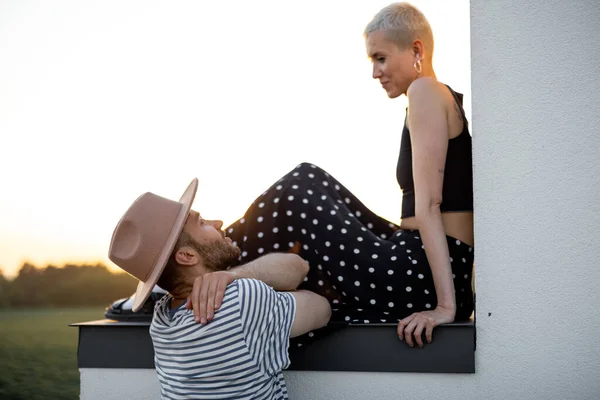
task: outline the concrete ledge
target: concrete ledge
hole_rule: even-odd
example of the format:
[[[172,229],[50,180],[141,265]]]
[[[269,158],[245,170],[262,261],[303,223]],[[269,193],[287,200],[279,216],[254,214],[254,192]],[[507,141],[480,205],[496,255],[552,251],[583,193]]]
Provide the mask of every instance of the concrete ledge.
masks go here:
[[[301,347],[290,346],[291,364],[289,370],[308,371],[336,371],[470,373],[475,373],[475,327],[473,321],[438,326],[434,332],[434,342],[422,348],[410,348],[397,337],[395,324],[377,324],[341,326],[329,335],[307,346]],[[109,320],[101,320],[73,324],[69,325],[79,328],[78,361],[78,368],[147,368],[154,369],[154,353],[149,331],[150,322],[120,322]]]

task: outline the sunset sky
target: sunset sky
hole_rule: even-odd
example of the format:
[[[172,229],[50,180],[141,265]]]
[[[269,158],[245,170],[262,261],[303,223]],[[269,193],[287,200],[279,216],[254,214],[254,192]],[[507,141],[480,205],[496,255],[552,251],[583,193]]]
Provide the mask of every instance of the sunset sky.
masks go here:
[[[406,98],[389,100],[378,82],[373,79],[361,32],[374,14],[391,1],[310,0],[301,2],[265,0],[244,1],[73,1],[0,0],[0,268],[6,276],[14,276],[25,260],[39,266],[100,261],[114,268],[106,256],[113,228],[130,203],[146,190],[177,200],[194,176],[200,181],[194,207],[206,217],[231,223],[243,214],[248,205],[274,181],[303,161],[313,162],[330,172],[378,214],[395,222],[399,221],[401,195],[395,176]],[[470,72],[469,3],[465,0],[423,0],[413,1],[427,16],[433,28],[436,44],[434,64],[439,79],[465,95],[465,109],[470,120]]]

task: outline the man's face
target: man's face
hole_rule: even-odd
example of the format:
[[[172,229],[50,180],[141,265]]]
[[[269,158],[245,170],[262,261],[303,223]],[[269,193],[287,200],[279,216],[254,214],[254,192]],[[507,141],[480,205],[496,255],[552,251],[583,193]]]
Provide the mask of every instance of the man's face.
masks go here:
[[[191,245],[198,253],[204,265],[211,270],[223,270],[235,263],[240,255],[240,249],[232,244],[232,240],[225,236],[225,232],[221,230],[223,222],[219,220],[204,220],[197,211],[191,210],[184,226],[184,230],[191,238],[195,243]]]

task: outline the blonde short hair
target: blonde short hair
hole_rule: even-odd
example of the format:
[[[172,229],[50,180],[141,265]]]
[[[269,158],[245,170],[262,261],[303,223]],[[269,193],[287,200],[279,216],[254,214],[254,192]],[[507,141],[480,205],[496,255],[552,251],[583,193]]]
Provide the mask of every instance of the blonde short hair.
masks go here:
[[[380,10],[367,25],[364,32],[365,39],[372,33],[379,31],[385,32],[388,39],[397,44],[402,49],[406,49],[413,44],[414,41],[418,39],[423,42],[428,58],[432,58],[434,46],[433,34],[429,22],[421,11],[410,3],[404,2],[391,4]]]

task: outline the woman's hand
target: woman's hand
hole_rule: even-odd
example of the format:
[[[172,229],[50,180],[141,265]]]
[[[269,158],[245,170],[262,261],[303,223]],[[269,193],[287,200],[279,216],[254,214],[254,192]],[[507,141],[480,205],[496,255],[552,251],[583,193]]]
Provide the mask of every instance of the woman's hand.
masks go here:
[[[423,347],[422,333],[425,329],[425,335],[427,343],[431,343],[432,339],[432,334],[433,328],[441,324],[453,322],[455,317],[455,309],[445,308],[447,307],[439,306],[433,310],[414,313],[408,317],[399,322],[397,330],[399,336],[401,340],[405,340],[410,347],[414,347],[413,337],[419,347]]]
[[[215,310],[219,309],[222,303],[227,286],[237,278],[236,274],[230,271],[219,271],[202,275],[195,278],[191,296],[187,298],[186,306],[187,310],[192,308],[196,322],[205,324],[213,319]]]

